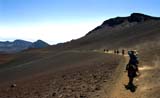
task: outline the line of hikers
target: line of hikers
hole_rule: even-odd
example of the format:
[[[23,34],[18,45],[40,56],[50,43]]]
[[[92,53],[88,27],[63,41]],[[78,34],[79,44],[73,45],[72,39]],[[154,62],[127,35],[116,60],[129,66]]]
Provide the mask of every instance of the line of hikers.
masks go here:
[[[136,76],[140,75],[138,68],[139,61],[137,55],[137,51],[135,50],[130,50],[128,51],[127,49],[127,51],[124,49],[122,49],[121,52],[118,50],[114,50],[114,54],[120,54],[121,53],[123,55],[127,54],[125,53],[128,52],[129,57],[129,61],[127,65],[126,64],[126,69],[124,69],[128,72],[128,76],[129,80],[127,87],[126,85],[126,88],[132,90],[130,91],[134,91],[134,86],[133,81]],[[103,51],[108,53],[109,52],[108,48],[107,50],[103,49],[105,50]]]
[[[125,51],[126,53],[125,49],[120,50],[122,51],[118,50],[114,50],[114,54],[119,54],[122,53],[120,54],[125,55]],[[104,49],[104,52],[109,53],[110,50],[108,49]]]

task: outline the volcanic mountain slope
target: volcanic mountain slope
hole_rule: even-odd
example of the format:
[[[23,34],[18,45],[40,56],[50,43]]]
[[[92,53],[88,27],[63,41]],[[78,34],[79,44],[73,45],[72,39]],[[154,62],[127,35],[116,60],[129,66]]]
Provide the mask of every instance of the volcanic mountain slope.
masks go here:
[[[111,89],[115,82],[119,83],[114,79],[121,78],[123,84],[123,76],[120,76],[123,71],[122,65],[125,65],[124,58],[125,57],[112,54],[105,54],[100,50],[107,49],[119,49],[123,48],[128,49],[137,49],[139,52],[140,61],[142,66],[150,66],[148,67],[156,66],[155,70],[148,70],[143,72],[148,75],[142,76],[142,84],[138,88],[138,92],[140,87],[147,85],[150,85],[149,90],[148,90],[144,90],[143,95],[146,95],[146,91],[148,96],[137,98],[160,98],[151,95],[159,96],[158,92],[159,90],[158,78],[157,73],[159,73],[159,68],[157,68],[160,55],[158,54],[160,47],[159,43],[160,29],[160,19],[146,15],[137,13],[133,13],[131,16],[125,17],[120,17],[107,20],[100,26],[93,30],[83,37],[79,39],[64,43],[59,44],[49,47],[42,49],[32,49],[16,54],[9,60],[5,60],[5,63],[0,65],[0,79],[1,85],[0,94],[0,98],[8,97],[27,98],[67,98],[65,97],[73,98],[77,97],[84,98],[104,98],[108,97],[113,98],[108,95],[116,90]],[[121,93],[117,92],[117,96],[123,93],[119,98],[125,98],[127,95],[124,89]],[[13,88],[9,88],[12,83],[16,83],[17,87]],[[155,85],[152,84],[158,84],[157,88],[150,91]],[[119,89],[115,91],[122,90],[121,85]],[[135,98],[135,96],[128,96],[131,98]],[[146,79],[149,81],[145,83]],[[101,95],[96,95],[99,93]]]
[[[124,17],[119,17],[107,20],[102,23],[103,24],[99,26],[91,31],[83,37],[77,40],[73,40],[65,45],[63,44],[58,44],[60,45],[55,47],[57,48],[58,47],[69,48],[69,50],[72,46],[72,48],[81,49],[85,48],[86,49],[93,49],[108,48],[112,48],[110,49],[116,48],[131,47],[141,43],[149,42],[153,40],[159,40],[160,32],[159,34],[160,28],[160,18],[148,16],[148,15],[141,14],[137,13],[134,13],[130,15],[132,16]]]

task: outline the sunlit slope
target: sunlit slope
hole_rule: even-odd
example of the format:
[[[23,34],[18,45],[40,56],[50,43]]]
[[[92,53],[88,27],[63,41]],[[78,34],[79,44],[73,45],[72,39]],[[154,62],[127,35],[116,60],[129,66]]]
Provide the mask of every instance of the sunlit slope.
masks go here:
[[[117,27],[117,29],[109,30],[109,31],[106,29],[105,28],[100,30],[94,31],[95,32],[82,38],[74,42],[73,40],[73,44],[78,48],[82,48],[81,49],[85,48],[90,49],[107,48],[112,48],[129,47],[133,47],[135,45],[139,44],[156,40],[160,40],[160,21],[156,21],[153,20],[149,21],[148,21],[141,23],[128,27],[121,28]],[[72,44],[71,42],[70,44]]]
[[[116,57],[112,55],[109,55],[109,56],[103,53],[95,52],[90,52],[72,51],[68,51],[64,52],[61,52],[55,55],[54,54],[46,56],[42,58],[42,57],[39,59],[35,59],[31,60],[30,58],[33,55],[30,55],[30,57],[21,59],[24,62],[17,60],[21,58],[19,58],[15,59],[15,61],[8,64],[2,66],[8,66],[6,67],[2,67],[0,70],[0,81],[14,80],[20,78],[24,78],[43,74],[60,72],[72,70],[76,70],[76,68],[84,68],[87,66],[91,66],[97,64],[103,64],[107,62],[110,62],[112,65],[114,62],[116,58],[116,60],[120,57]],[[25,60],[27,59],[30,59],[27,63]],[[108,60],[105,59],[108,58]]]
[[[143,43],[148,42],[155,40],[156,41],[160,39],[159,37],[160,35],[160,18],[156,17],[154,17],[138,13],[134,13],[129,16],[125,17],[118,17],[109,19],[105,21],[99,26],[87,33],[86,35],[79,39],[70,41],[65,43],[57,44],[59,45],[52,46],[52,49],[57,49],[57,48],[61,50],[62,49],[91,49],[110,48],[131,47],[132,47],[135,45]]]

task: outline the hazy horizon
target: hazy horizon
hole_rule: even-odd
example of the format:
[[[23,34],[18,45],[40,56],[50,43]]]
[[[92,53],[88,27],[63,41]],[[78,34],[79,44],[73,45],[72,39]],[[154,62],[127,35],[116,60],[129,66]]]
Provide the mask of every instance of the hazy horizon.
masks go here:
[[[143,0],[139,1],[139,0],[103,0],[0,0],[0,40],[3,41],[12,41],[16,39],[20,39],[30,41],[32,42],[37,40],[40,39],[50,44],[55,44],[68,41],[70,40],[79,38],[83,36],[107,19],[119,16],[128,16],[132,13],[137,12],[137,13],[141,13],[153,16],[160,16],[159,9],[159,5],[160,1],[156,0],[149,1]]]

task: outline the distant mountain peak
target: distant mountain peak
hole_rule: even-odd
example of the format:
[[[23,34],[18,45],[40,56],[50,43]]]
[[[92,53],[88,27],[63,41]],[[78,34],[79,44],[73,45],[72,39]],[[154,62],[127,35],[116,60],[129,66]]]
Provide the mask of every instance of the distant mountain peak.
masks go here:
[[[49,46],[49,44],[41,40],[37,40],[37,41],[33,43],[31,47],[34,48],[43,48]]]
[[[38,39],[40,40],[34,41],[37,42],[41,42],[45,43],[47,42],[43,42],[45,41]]]
[[[128,17],[128,21],[131,22],[142,22],[148,20],[155,20],[159,19],[160,21],[160,18],[156,17],[154,17],[147,15],[139,13],[133,13]]]
[[[39,39],[40,40],[38,40],[33,43],[42,43],[49,44],[44,41]]]
[[[142,17],[140,16],[148,17],[150,15],[146,15],[141,13],[133,13],[129,16],[131,17],[132,16],[139,16]]]
[[[19,39],[15,40],[11,42],[10,41],[0,42],[0,52],[9,53],[13,53],[21,51],[26,49],[33,48],[44,48],[48,46],[49,46],[49,44],[41,40],[37,40],[37,41],[32,43],[32,42],[27,41]]]
[[[14,39],[14,43],[16,41],[23,41],[25,40],[17,39],[15,41]]]
[[[160,18],[160,17],[155,17],[141,13],[133,13],[128,17],[144,17],[152,19],[159,18]]]
[[[17,39],[12,42],[14,43],[27,43],[25,42],[30,43],[31,43],[31,42],[19,39]]]
[[[137,23],[146,21],[151,20],[160,20],[160,17],[155,17],[147,15],[140,13],[133,13],[129,16],[125,17],[117,17],[106,20],[102,23],[103,24],[99,26],[94,29],[87,34],[88,35],[95,31],[107,26],[108,27],[114,27],[123,23],[126,22],[129,24],[130,23]]]
[[[155,20],[159,19],[160,21],[160,18],[156,17],[154,17],[147,15],[139,13],[133,13],[129,16],[125,17],[120,17],[112,18],[108,20],[104,21],[102,25],[105,25],[112,26],[112,27],[120,24],[126,21],[130,22],[128,23],[137,22],[143,22],[149,20]]]

